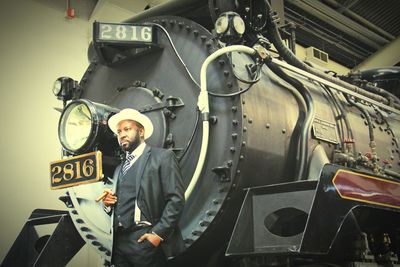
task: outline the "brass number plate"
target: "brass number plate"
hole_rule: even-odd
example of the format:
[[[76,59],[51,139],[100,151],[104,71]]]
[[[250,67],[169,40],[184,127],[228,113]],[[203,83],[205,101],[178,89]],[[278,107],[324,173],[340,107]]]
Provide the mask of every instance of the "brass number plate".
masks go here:
[[[102,169],[102,154],[99,150],[95,152],[93,152],[77,156],[56,161],[50,163],[50,186],[52,190],[56,189],[65,188],[88,183],[96,182],[101,180],[103,176]]]

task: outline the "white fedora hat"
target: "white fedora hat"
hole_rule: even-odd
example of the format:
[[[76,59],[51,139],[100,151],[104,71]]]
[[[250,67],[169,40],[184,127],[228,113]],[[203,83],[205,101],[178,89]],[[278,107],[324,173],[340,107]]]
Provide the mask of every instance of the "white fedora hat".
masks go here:
[[[145,130],[144,139],[148,139],[151,136],[153,132],[153,125],[150,119],[149,118],[138,111],[134,109],[127,108],[122,110],[118,113],[110,117],[108,121],[108,125],[112,131],[116,134],[117,134],[118,126],[119,123],[124,120],[131,120],[135,121],[139,123],[143,126]]]

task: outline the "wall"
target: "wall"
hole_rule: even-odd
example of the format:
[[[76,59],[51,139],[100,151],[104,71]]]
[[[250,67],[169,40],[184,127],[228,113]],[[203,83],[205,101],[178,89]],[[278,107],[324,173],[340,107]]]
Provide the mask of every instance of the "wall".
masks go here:
[[[56,209],[65,209],[64,204],[57,199],[65,190],[49,190],[49,162],[60,158],[60,147],[57,131],[59,113],[52,108],[63,106],[52,94],[53,83],[59,76],[69,76],[79,81],[87,66],[87,47],[91,37],[91,22],[78,18],[71,20],[64,19],[64,11],[57,8],[56,1],[64,7],[65,0],[2,0],[0,12],[1,53],[0,68],[0,99],[1,129],[0,148],[2,152],[0,158],[0,176],[1,188],[0,201],[2,208],[0,219],[0,262],[2,261],[32,211],[37,208]],[[118,21],[131,17],[133,13],[122,9],[106,1],[99,1],[99,5],[93,15],[92,19]],[[99,266],[97,255],[85,246],[68,266]]]

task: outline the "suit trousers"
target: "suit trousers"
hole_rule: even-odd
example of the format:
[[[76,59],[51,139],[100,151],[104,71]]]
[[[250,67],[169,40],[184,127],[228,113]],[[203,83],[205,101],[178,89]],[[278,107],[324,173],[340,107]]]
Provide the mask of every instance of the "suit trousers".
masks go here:
[[[167,265],[165,256],[162,250],[161,246],[155,247],[152,243],[147,240],[145,240],[140,243],[139,244],[138,240],[141,236],[150,230],[149,226],[141,229],[117,229],[117,230],[114,236],[114,244],[113,251],[112,262],[115,267],[164,267]]]

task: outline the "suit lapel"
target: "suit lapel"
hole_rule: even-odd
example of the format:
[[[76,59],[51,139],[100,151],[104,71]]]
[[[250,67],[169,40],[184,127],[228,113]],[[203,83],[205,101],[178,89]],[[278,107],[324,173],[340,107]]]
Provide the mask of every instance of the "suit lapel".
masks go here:
[[[137,170],[138,178],[137,176],[136,183],[136,197],[140,196],[139,195],[140,185],[141,181],[144,171],[146,165],[149,157],[151,153],[151,149],[147,144],[141,156],[135,164],[138,163]]]

